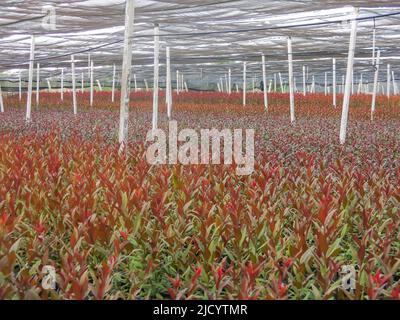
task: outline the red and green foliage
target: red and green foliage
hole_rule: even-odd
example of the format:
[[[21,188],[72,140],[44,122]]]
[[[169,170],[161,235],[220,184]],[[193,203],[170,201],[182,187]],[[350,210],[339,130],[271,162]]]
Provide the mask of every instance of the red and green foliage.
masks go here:
[[[5,99],[6,112],[0,115],[0,299],[208,299],[400,299],[400,99],[380,97],[374,123],[369,122],[369,96],[357,96],[352,101],[347,146],[337,144],[341,109],[331,107],[330,98],[322,95],[297,96],[297,123],[293,126],[289,124],[287,95],[271,94],[268,114],[262,107],[262,94],[250,95],[248,108],[240,106],[240,96],[209,93],[188,93],[175,96],[174,117],[182,128],[252,128],[256,130],[256,168],[250,177],[237,176],[233,166],[151,166],[146,162],[144,138],[151,122],[150,93],[134,93],[130,117],[130,141],[127,154],[119,155],[116,134],[118,122],[118,103],[110,104],[110,93],[96,93],[94,109],[87,106],[87,96],[80,95],[80,114],[75,117],[70,113],[70,96],[61,104],[57,94],[42,94],[41,107],[33,113],[33,123],[25,124],[23,106],[14,95]],[[356,289],[349,293],[342,288],[341,268],[347,265],[356,267]],[[55,266],[58,285],[56,290],[43,290],[41,269],[47,265]],[[167,128],[164,105],[160,111],[160,126]]]

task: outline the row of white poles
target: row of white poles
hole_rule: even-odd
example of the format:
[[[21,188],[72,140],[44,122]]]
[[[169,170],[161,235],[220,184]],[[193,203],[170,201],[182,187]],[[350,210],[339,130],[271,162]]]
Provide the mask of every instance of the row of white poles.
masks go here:
[[[127,142],[130,83],[130,72],[132,64],[132,43],[133,27],[135,4],[135,0],[126,0],[125,32],[123,62],[121,80],[120,122],[119,133],[119,140],[122,150]],[[356,41],[358,9],[356,9],[351,25],[350,41],[344,90],[344,94],[340,130],[340,143],[344,144],[346,140],[350,96],[353,90],[353,66]],[[153,113],[152,124],[153,130],[157,129],[158,115],[159,61],[159,28],[156,24],[154,31],[154,79],[153,102]],[[290,36],[287,40],[288,52],[289,85],[290,103],[290,119],[292,124],[295,123],[295,105],[294,101],[295,83],[293,73],[293,61],[292,42]],[[33,69],[35,50],[35,36],[32,36],[31,43],[29,70],[26,120],[30,122],[31,116],[32,93],[33,75]],[[172,108],[172,94],[170,60],[170,51],[167,47],[167,74],[166,97],[168,112],[168,118],[171,118]],[[373,97],[371,109],[371,119],[375,110],[377,83],[379,68],[380,51],[378,51],[375,63],[376,67],[374,77],[374,84]],[[73,98],[73,106],[74,114],[77,114],[76,88],[75,75],[75,63],[74,56],[71,57],[72,76]],[[268,99],[266,83],[265,56],[262,54],[262,61],[264,101],[265,109],[268,109]],[[332,59],[333,97],[333,106],[336,106],[336,59]],[[243,106],[246,106],[247,76],[247,65],[245,61],[243,64]],[[89,54],[90,90],[90,105],[93,106],[93,60],[91,60]],[[177,69],[177,94],[185,87],[187,92],[187,85],[179,71]],[[387,96],[390,97],[390,79],[391,75],[393,79],[393,87],[395,88],[394,74],[390,72],[390,65],[388,65],[387,72]],[[306,87],[305,83],[306,75],[306,69],[303,65],[303,94],[306,95]],[[229,93],[231,91],[231,69],[226,78]],[[114,101],[115,79],[115,66],[114,64],[113,77],[112,101]],[[315,80],[313,75],[313,80],[310,91],[315,92]],[[38,63],[37,70],[37,86],[39,86],[39,70],[40,66]],[[282,92],[283,88],[282,76],[279,72],[279,79]],[[327,73],[325,73],[325,95],[327,92]],[[276,92],[276,73],[274,76],[274,86]],[[37,100],[39,96],[40,87],[37,87]],[[360,79],[360,89],[362,86],[362,79]],[[137,89],[135,76],[135,90]],[[147,81],[145,80],[146,87],[148,88]],[[223,85],[221,81],[221,90]],[[100,83],[97,84],[101,87]]]

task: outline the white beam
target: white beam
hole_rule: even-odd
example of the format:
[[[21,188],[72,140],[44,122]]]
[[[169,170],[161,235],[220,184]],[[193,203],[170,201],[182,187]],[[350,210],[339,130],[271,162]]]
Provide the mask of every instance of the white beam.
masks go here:
[[[231,70],[229,67],[228,74],[228,93],[231,94],[232,92],[232,87],[231,74]]]
[[[73,106],[73,111],[74,115],[77,115],[77,105],[76,88],[75,70],[75,64],[74,55],[71,55],[71,63],[72,81],[72,88]]]
[[[90,104],[91,108],[93,106],[94,94],[94,69],[94,64],[93,60],[91,60],[90,71]]]
[[[166,92],[167,114],[169,120],[173,119],[172,118],[172,91],[171,66],[170,53],[170,49],[168,46],[166,49],[166,70],[167,74],[166,77],[167,81],[166,86],[167,91]]]
[[[61,71],[61,81],[60,94],[60,98],[62,102],[64,99],[64,68],[62,68]]]
[[[243,106],[246,106],[246,94],[247,86],[246,69],[246,62],[243,62]]]
[[[19,101],[23,100],[22,99],[22,84],[21,71],[19,74]]]
[[[36,104],[37,108],[39,106],[40,92],[40,65],[41,64],[37,63],[37,67],[36,72],[37,70],[36,85]]]
[[[376,106],[376,99],[378,87],[379,66],[380,64],[380,50],[378,50],[375,62],[374,82],[373,89],[373,93],[371,107],[371,121],[373,121],[374,117],[375,110]]]
[[[263,86],[264,104],[265,110],[268,111],[268,100],[267,89],[267,85],[266,80],[267,82],[266,73],[266,66],[265,55],[262,55],[262,68],[263,82]]]
[[[0,112],[3,113],[4,113],[4,105],[2,91],[1,84],[0,87]]]
[[[356,44],[357,28],[357,22],[356,18],[358,17],[358,8],[355,8],[354,18],[351,22],[351,30],[349,48],[347,66],[346,78],[345,91],[343,101],[341,122],[340,131],[340,143],[344,144],[346,140],[347,130],[347,126],[349,109],[350,97],[352,80],[354,57]]]
[[[332,60],[333,67],[332,68],[332,80],[333,78],[332,84],[333,102],[333,106],[336,107],[336,60],[334,57]]]
[[[294,124],[295,120],[295,116],[294,95],[294,89],[293,68],[293,61],[292,42],[291,37],[288,37],[287,41],[288,51],[288,61],[289,81],[290,101],[290,115],[291,123]]]
[[[386,88],[387,90],[386,95],[387,93],[387,98],[390,98],[390,93],[391,93],[390,89],[391,85],[390,85],[391,83],[390,78],[391,74],[390,70],[391,70],[390,66],[391,68],[390,64],[387,64],[387,88]]]
[[[135,0],[126,0],[125,23],[124,45],[123,54],[123,60],[121,80],[121,90],[120,113],[119,134],[120,152],[124,149],[128,139],[128,131],[129,109],[130,92],[129,87],[130,78],[132,61],[132,41],[135,5]]]
[[[113,103],[115,100],[115,84],[116,70],[116,66],[114,63],[113,67],[113,71],[112,86],[112,92],[111,99]]]
[[[32,97],[33,75],[34,64],[35,52],[35,37],[33,34],[31,37],[31,41],[30,56],[29,63],[28,84],[27,104],[26,111],[26,121],[29,122],[31,121],[31,117]]]
[[[154,29],[154,71],[153,92],[153,107],[152,124],[152,128],[153,130],[157,130],[158,124],[158,106],[159,84],[159,28],[158,24],[155,24]]]

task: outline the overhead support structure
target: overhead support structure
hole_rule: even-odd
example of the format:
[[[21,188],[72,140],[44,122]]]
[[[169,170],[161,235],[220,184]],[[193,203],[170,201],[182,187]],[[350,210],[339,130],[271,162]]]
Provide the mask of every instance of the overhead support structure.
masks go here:
[[[30,57],[29,61],[28,82],[27,104],[26,107],[26,121],[29,122],[31,121],[31,116],[32,100],[32,96],[33,76],[34,63],[35,55],[35,37],[33,34],[31,37]]]
[[[166,95],[167,113],[168,119],[171,120],[172,118],[172,91],[171,66],[170,53],[170,49],[168,46],[166,49]]]
[[[347,64],[346,78],[345,89],[343,100],[342,113],[340,131],[340,143],[345,145],[347,133],[347,126],[349,109],[350,97],[352,81],[353,68],[355,49],[356,45],[357,29],[358,21],[357,23],[358,12],[359,12],[358,8],[355,8],[354,17],[351,23],[351,27],[349,48]]]
[[[333,102],[333,107],[336,107],[337,103],[336,102],[336,58],[333,58],[332,61],[333,66],[332,67],[332,84]]]
[[[135,5],[135,0],[126,0],[125,21],[124,47],[123,52],[123,59],[121,81],[121,90],[120,113],[119,134],[120,152],[124,150],[128,140],[128,130],[129,112],[130,90],[129,86],[130,80],[131,69],[132,61],[132,45],[133,41],[132,38],[133,34]]]
[[[265,110],[268,111],[268,102],[267,85],[266,68],[266,62],[265,55],[262,55],[262,68],[263,84],[263,88],[264,104]]]
[[[94,106],[93,105],[94,97],[94,64],[93,60],[91,60],[90,65],[90,107]]]
[[[378,78],[379,74],[380,56],[380,51],[379,49],[376,56],[376,60],[374,57],[374,67],[375,69],[374,76],[373,93],[371,107],[371,121],[375,120],[374,119],[374,115],[376,107],[376,99],[378,88]]]
[[[246,62],[243,62],[243,106],[246,106],[246,97],[247,81],[246,69],[247,65]]]
[[[158,126],[158,106],[159,84],[159,25],[155,23],[154,30],[154,71],[153,92],[153,105],[152,126],[152,130],[156,130]]]
[[[22,99],[22,84],[21,71],[19,74],[19,101],[23,100]]]
[[[115,100],[115,84],[116,70],[116,66],[114,63],[113,67],[113,71],[112,86],[112,92],[111,99],[113,103]]]
[[[72,88],[73,106],[73,111],[74,115],[77,115],[77,104],[76,87],[75,69],[75,64],[74,55],[72,55],[71,58],[71,64],[72,82]]]
[[[387,84],[386,91],[387,89],[386,94],[388,99],[390,98],[391,90],[391,68],[390,64],[387,64]]]
[[[231,94],[232,92],[232,83],[231,79],[232,81],[231,76],[232,78],[231,74],[231,70],[229,67],[228,74],[228,93]]]
[[[176,70],[176,91],[179,96],[179,89],[180,75],[179,70]]]
[[[294,95],[294,88],[293,67],[293,59],[292,42],[291,37],[288,37],[287,41],[288,51],[288,61],[289,81],[290,102],[290,115],[291,123],[294,124],[295,122],[295,116]]]
[[[36,107],[39,107],[40,95],[40,63],[37,63],[36,68],[37,73],[36,82]]]
[[[3,98],[1,84],[0,87],[0,112],[3,113],[4,113],[4,103]]]
[[[61,71],[61,79],[60,94],[60,98],[62,102],[64,99],[64,68],[62,68]]]

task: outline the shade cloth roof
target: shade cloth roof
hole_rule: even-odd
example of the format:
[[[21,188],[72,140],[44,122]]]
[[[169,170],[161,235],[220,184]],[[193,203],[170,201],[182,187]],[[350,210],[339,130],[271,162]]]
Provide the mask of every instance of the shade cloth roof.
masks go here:
[[[153,23],[160,24],[161,64],[161,75],[165,75],[165,47],[170,46],[173,70],[179,69],[189,81],[197,81],[201,78],[212,81],[224,76],[228,69],[232,69],[233,82],[241,83],[242,61],[247,61],[249,78],[255,76],[260,80],[261,70],[261,54],[266,54],[268,78],[279,71],[287,79],[287,36],[291,36],[293,43],[295,77],[301,77],[303,65],[308,65],[308,74],[314,74],[317,82],[322,82],[326,71],[331,72],[333,58],[337,58],[337,75],[339,83],[345,71],[350,29],[348,20],[353,18],[353,8],[347,4],[360,8],[356,51],[355,74],[363,73],[366,81],[372,81],[373,69],[371,65],[373,29],[376,25],[376,45],[381,51],[384,63],[390,63],[395,71],[400,69],[399,47],[400,37],[400,3],[396,1],[289,0],[277,1],[269,0],[136,0],[135,23],[133,54],[133,68],[138,80],[147,79],[151,84],[153,69]],[[30,35],[36,34],[36,62],[40,62],[42,79],[58,79],[63,67],[67,76],[70,71],[70,55],[74,52],[78,74],[84,72],[87,79],[88,52],[95,63],[95,78],[105,81],[110,78],[115,63],[119,73],[122,64],[125,0],[55,0],[49,1],[31,0],[27,1],[5,0],[0,7],[0,59],[1,79],[17,81],[19,72],[26,79],[29,59]],[[43,28],[42,22],[47,12],[42,9],[52,5],[56,13],[56,31]],[[386,74],[381,71],[381,79]]]

